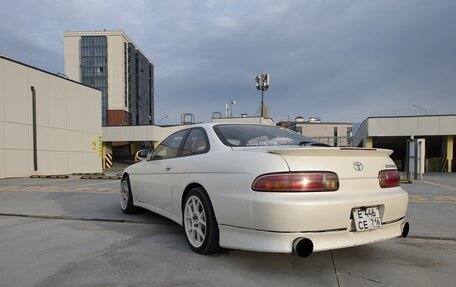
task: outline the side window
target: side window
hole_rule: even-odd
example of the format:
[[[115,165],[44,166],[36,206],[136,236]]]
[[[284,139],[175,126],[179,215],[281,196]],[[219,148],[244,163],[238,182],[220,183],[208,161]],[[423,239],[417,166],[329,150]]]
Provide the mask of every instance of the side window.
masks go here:
[[[207,152],[209,149],[209,145],[206,134],[205,133],[203,129],[199,128],[195,128],[190,131],[190,132],[186,139],[182,153],[182,156],[186,156],[199,154]]]
[[[161,143],[159,145],[153,152],[151,158],[151,160],[163,159],[173,158],[178,156],[178,152],[181,145],[183,139],[188,130],[184,130],[175,133],[171,135],[167,138]]]

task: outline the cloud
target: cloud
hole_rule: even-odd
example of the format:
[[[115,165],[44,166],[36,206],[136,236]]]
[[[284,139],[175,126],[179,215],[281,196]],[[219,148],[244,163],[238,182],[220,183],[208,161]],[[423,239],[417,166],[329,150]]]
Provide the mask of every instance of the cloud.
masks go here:
[[[255,73],[267,72],[271,74],[271,87],[265,94],[265,103],[270,106],[273,119],[277,121],[292,116],[318,116],[327,121],[362,121],[366,116],[422,114],[412,104],[427,108],[429,114],[456,113],[455,88],[456,60],[454,53],[456,46],[456,17],[456,1],[420,1],[416,0],[392,1],[242,1],[233,0],[219,1],[188,1],[171,0],[161,1],[9,1],[0,12],[0,53],[6,54],[33,65],[53,71],[63,68],[63,31],[71,30],[123,29],[155,64],[155,83],[156,117],[170,115],[163,123],[179,122],[181,113],[188,112],[195,114],[197,121],[207,121],[213,111],[223,111],[224,103],[235,99],[234,114],[247,113],[252,116],[258,109],[260,96],[254,85]],[[23,7],[28,7],[25,17],[16,17],[24,12]]]

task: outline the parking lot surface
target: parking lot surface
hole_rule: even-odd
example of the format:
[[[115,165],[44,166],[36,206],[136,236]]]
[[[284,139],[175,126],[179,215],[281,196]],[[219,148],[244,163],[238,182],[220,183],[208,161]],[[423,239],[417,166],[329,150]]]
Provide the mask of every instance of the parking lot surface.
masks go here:
[[[402,185],[411,197],[407,217],[412,226],[409,238],[398,238],[379,243],[351,248],[315,253],[306,259],[290,254],[277,254],[227,250],[215,255],[203,256],[193,253],[188,246],[181,227],[162,217],[149,212],[132,215],[126,215],[121,212],[118,202],[119,180],[83,180],[73,175],[68,179],[35,179],[25,178],[0,180],[0,286],[453,286],[456,278],[456,176],[452,174],[428,174],[420,181]]]

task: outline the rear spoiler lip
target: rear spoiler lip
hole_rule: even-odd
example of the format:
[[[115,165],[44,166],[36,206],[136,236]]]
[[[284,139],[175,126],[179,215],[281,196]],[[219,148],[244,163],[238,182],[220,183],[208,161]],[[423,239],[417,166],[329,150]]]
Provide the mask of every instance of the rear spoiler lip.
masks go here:
[[[375,151],[378,149],[374,148],[362,148],[350,147],[352,148],[346,147],[341,147],[340,150],[356,150],[371,151]]]
[[[347,155],[352,152],[354,157],[362,155],[359,153],[368,153],[363,155],[366,156],[371,153],[373,157],[374,156],[385,155],[389,156],[394,152],[390,149],[372,148],[344,147],[322,147],[314,146],[316,147],[308,146],[248,146],[244,147],[231,147],[233,151],[237,151],[244,152],[248,151],[257,152],[264,152],[273,154],[284,155],[289,155],[296,154],[301,152],[306,156],[316,156],[325,154],[328,155],[335,155],[339,153]]]
[[[325,157],[330,156],[338,156],[358,158],[365,157],[377,157],[390,156],[394,151],[387,149],[376,149],[354,148],[316,148],[308,147],[306,148],[277,149],[268,149],[267,152],[273,154],[277,154],[283,156],[308,156],[312,157],[317,156],[321,156]]]

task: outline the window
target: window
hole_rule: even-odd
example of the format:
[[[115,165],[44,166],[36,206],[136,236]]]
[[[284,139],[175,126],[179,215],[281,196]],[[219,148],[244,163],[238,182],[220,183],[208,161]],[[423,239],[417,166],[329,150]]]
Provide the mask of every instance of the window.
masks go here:
[[[92,79],[94,80],[94,87],[99,88],[104,88],[106,85],[106,79],[102,77],[100,78],[96,78]]]
[[[347,127],[347,137],[352,137],[352,127]]]
[[[153,152],[151,158],[153,160],[173,158],[178,156],[179,149],[181,145],[182,141],[188,130],[184,130],[175,133],[171,135],[162,142]]]
[[[107,75],[108,71],[107,66],[107,38],[104,36],[82,36],[80,42],[80,60],[81,64],[80,69],[81,82],[86,85],[97,88],[102,90],[102,124],[104,127],[107,123]]]
[[[182,155],[183,156],[187,156],[205,153],[209,150],[209,145],[206,134],[204,130],[199,128],[194,128],[196,129],[192,129],[187,137],[183,148]]]
[[[218,125],[213,127],[220,139],[226,146],[266,146],[289,145],[300,145],[309,143],[310,144],[315,142],[313,140],[288,129],[272,126],[248,125],[243,124],[241,125],[232,124],[228,125]]]

